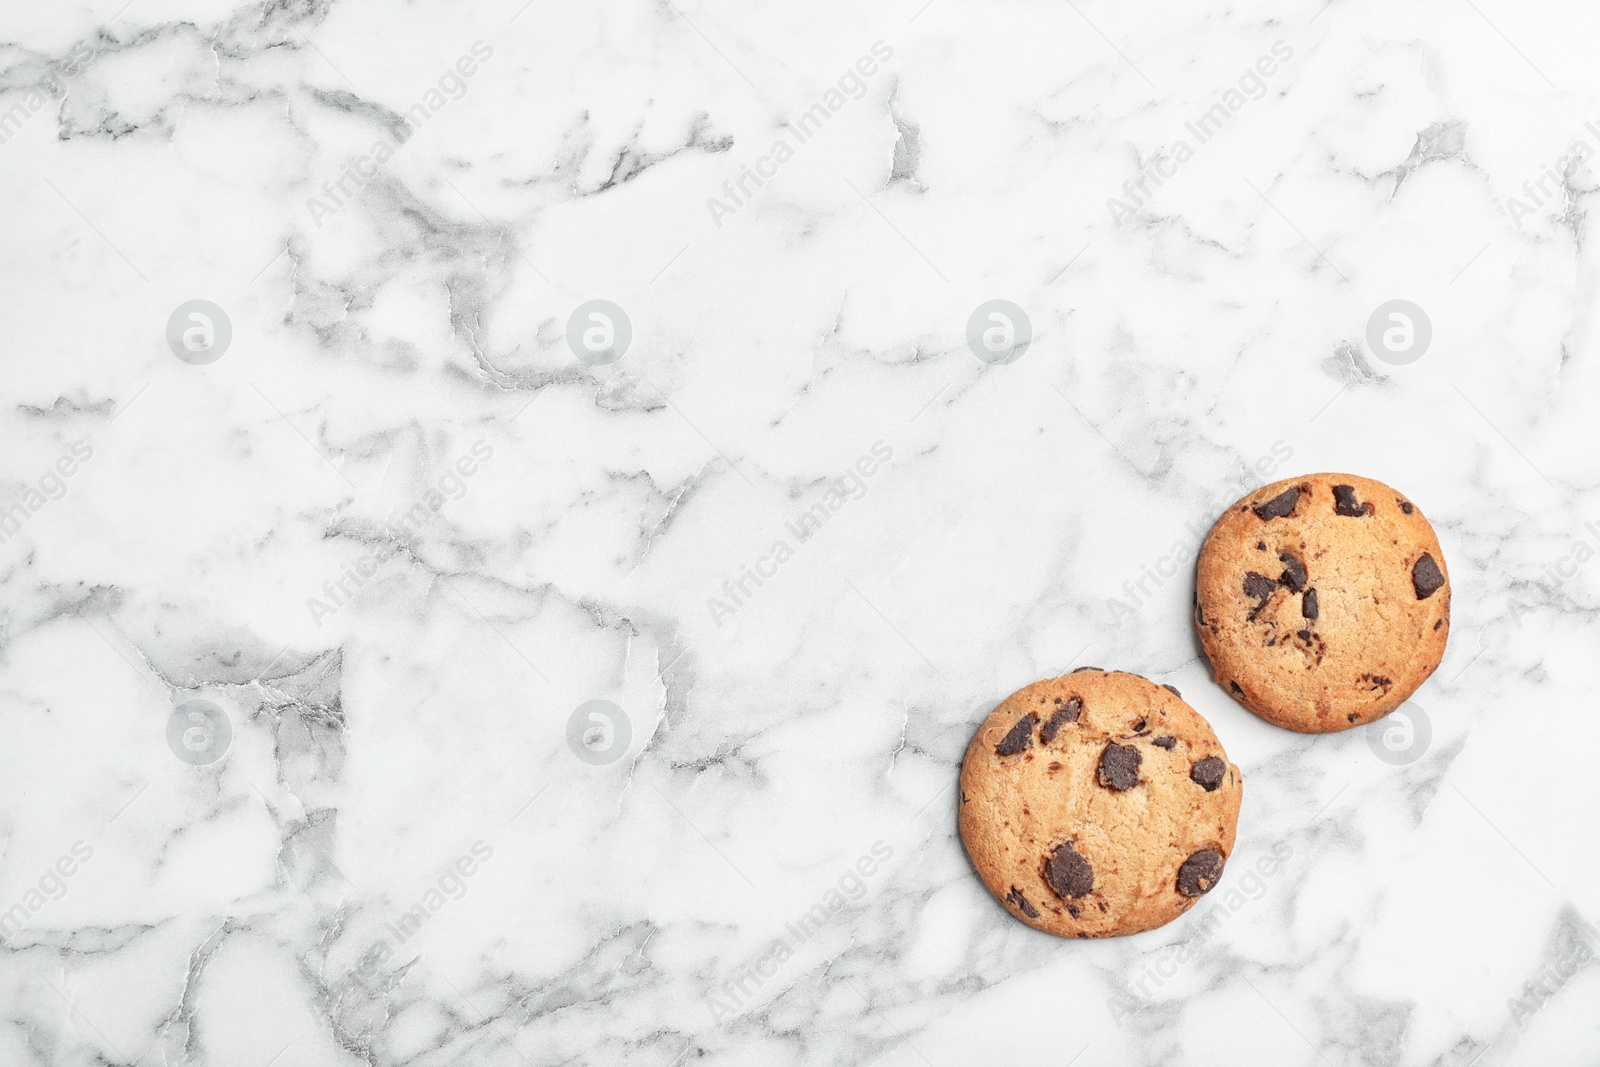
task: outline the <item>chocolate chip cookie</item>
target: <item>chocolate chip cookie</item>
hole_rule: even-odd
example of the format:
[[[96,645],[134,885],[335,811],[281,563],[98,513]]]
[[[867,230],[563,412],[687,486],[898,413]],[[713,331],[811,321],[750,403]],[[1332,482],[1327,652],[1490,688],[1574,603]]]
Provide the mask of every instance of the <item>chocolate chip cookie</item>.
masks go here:
[[[968,853],[984,884],[1011,914],[1037,929],[1063,937],[1090,938],[1137,933],[1172,921],[1217,884],[1234,843],[1243,782],[1207,722],[1170,687],[1159,686],[1137,675],[1086,668],[1065,676],[1034,683],[1009,696],[981,725],[967,749],[960,778],[959,828]]]
[[[1402,494],[1377,481],[1346,474],[1315,474],[1271,484],[1238,500],[1214,523],[1198,558],[1195,622],[1217,682],[1249,710],[1274,724],[1302,732],[1333,732],[1372,722],[1399,707],[1440,664],[1449,630],[1450,586],[1437,536],[1419,508]]]

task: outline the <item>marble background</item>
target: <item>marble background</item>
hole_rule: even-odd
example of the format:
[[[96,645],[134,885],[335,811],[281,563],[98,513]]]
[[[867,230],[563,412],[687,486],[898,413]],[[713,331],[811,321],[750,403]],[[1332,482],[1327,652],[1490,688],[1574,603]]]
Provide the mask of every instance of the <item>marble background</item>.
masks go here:
[[[1600,1060],[1594,665],[1600,626],[1597,256],[1589,224],[1600,130],[1594,5],[1467,0],[1117,7],[1101,0],[823,4],[110,0],[8,3],[0,23],[4,397],[0,409],[0,1064],[430,1065],[441,1064],[1563,1064]],[[954,831],[954,773],[974,725],[1012,689],[1087,662],[1172,682],[1213,724],[1247,779],[1238,847],[1220,889],[1170,927],[1128,939],[1067,944],[1013,922],[976,881]],[[1206,679],[1189,626],[1193,551],[1218,509],[1266,480],[1317,470],[1357,471],[1400,487],[1438,526],[1455,587],[1452,645],[1401,721],[1314,739],[1258,722]],[[1021,308],[1032,340],[994,353],[968,341],[968,318],[993,299]],[[1414,304],[1414,357],[1374,351],[1368,322],[1391,300]]]

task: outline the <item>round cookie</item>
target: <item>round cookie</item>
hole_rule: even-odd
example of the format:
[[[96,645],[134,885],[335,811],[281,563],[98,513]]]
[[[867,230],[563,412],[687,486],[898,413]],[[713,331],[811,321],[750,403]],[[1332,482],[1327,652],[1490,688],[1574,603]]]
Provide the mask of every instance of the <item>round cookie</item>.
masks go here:
[[[968,746],[960,777],[959,831],[982,882],[1010,913],[1031,926],[1059,937],[1116,937],[1158,927],[1182,914],[1216,884],[1233,846],[1243,782],[1207,722],[1172,690],[1132,674],[1083,668],[1069,675],[1034,683],[1012,694],[987,717]]]
[[[1448,635],[1451,592],[1440,543],[1419,508],[1384,483],[1351,475],[1322,473],[1273,483],[1238,500],[1213,524],[1198,558],[1195,623],[1216,681],[1248,709],[1276,725],[1303,732],[1333,732],[1372,722],[1399,707],[1440,664]]]

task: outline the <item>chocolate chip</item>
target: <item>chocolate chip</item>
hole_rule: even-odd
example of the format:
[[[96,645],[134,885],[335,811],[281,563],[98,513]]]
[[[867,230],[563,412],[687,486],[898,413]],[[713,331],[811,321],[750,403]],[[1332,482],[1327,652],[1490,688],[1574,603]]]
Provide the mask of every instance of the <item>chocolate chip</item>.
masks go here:
[[[1264,541],[1258,541],[1255,546],[1257,550],[1261,551],[1265,551],[1267,547]]]
[[[1435,622],[1433,629],[1438,630],[1442,625],[1444,619],[1440,619]]]
[[[1287,516],[1293,513],[1297,504],[1301,490],[1297,487],[1293,487],[1264,503],[1253,507],[1254,511],[1261,520],[1266,521]]]
[[[1205,620],[1202,607],[1197,599],[1195,606],[1195,618],[1198,625],[1205,625]]]
[[[1409,515],[1413,513],[1414,507],[1410,502],[1403,500],[1397,498],[1397,502],[1405,514]]]
[[[1237,696],[1242,697],[1245,695],[1242,689],[1236,681],[1230,679],[1230,688]]]
[[[1298,592],[1304,587],[1307,577],[1305,568],[1302,562],[1292,554],[1287,552],[1279,552],[1279,560],[1284,564],[1284,570],[1278,581],[1292,592]]]
[[[1305,641],[1310,641],[1312,632],[1306,629],[1302,629],[1296,632],[1296,636]]]
[[[1444,585],[1446,579],[1430,554],[1424,553],[1414,565],[1412,574],[1414,589],[1418,600],[1426,599]]]
[[[1132,727],[1133,734],[1138,735],[1148,732],[1147,727],[1147,723],[1145,719],[1141,718],[1134,723]]]
[[[1227,768],[1225,761],[1218,757],[1212,756],[1200,760],[1194,763],[1191,769],[1190,779],[1208,792],[1215,791],[1223,781]]]
[[[1044,879],[1057,896],[1065,898],[1080,898],[1092,891],[1094,884],[1094,872],[1092,866],[1074,850],[1071,842],[1058,846],[1045,862]]]
[[[1176,739],[1171,736],[1161,736],[1153,739],[1152,743],[1157,747],[1168,750],[1174,749],[1176,744]]]
[[[1187,897],[1198,897],[1208,892],[1218,882],[1224,866],[1224,858],[1217,850],[1206,849],[1193,854],[1181,865],[1177,877],[1177,891]]]
[[[1316,590],[1308,587],[1302,594],[1302,615],[1306,620],[1314,621],[1318,618],[1319,608]]]
[[[1263,602],[1270,597],[1277,587],[1278,583],[1264,575],[1254,572],[1247,572],[1244,577],[1243,584],[1244,594],[1252,599]]]
[[[1163,684],[1162,687],[1181,699],[1181,692],[1176,687],[1169,684]]]
[[[1030,918],[1038,918],[1040,914],[1036,908],[1031,904],[1017,887],[1013,886],[1007,895],[1006,900],[1025,915]]]
[[[1143,758],[1135,746],[1108,743],[1102,753],[1097,770],[1097,779],[1100,785],[1118,792],[1129,790],[1140,781],[1139,768]]]
[[[1071,903],[1066,904],[1068,911],[1074,919],[1081,917],[1081,909],[1079,905]],[[1081,934],[1078,936],[1085,936]]]
[[[1057,761],[1052,761],[1048,766],[1048,770],[1051,774],[1062,769],[1063,764]]]
[[[1359,719],[1359,713],[1351,713],[1347,716],[1347,720],[1352,723],[1356,723]]]
[[[1364,504],[1357,501],[1354,487],[1347,485],[1335,485],[1332,490],[1335,498],[1335,510],[1338,515],[1349,517],[1365,517],[1371,514],[1373,510],[1371,503]]]
[[[1104,672],[1102,668],[1091,666],[1083,666],[1073,670],[1071,673],[1080,673],[1088,671]]]
[[[1037,725],[1039,719],[1032,712],[1020,719],[996,746],[996,754],[1006,758],[1018,754],[1031,747],[1033,727]]]
[[[1054,713],[1040,730],[1040,739],[1043,744],[1051,743],[1064,725],[1077,722],[1080,716],[1082,703],[1079,697],[1075,696],[1063,703],[1059,704]]]
[[[1245,595],[1255,601],[1255,605],[1247,614],[1247,619],[1253,621],[1265,608],[1273,593],[1278,587],[1278,582],[1256,572],[1247,572],[1244,577],[1243,588]]]

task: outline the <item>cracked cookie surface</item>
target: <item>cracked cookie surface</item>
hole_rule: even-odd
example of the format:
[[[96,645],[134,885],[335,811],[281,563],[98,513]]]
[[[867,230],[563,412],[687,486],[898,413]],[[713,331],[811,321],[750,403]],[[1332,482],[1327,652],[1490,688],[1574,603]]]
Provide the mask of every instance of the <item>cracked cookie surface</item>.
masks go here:
[[[1322,473],[1272,483],[1238,500],[1215,522],[1202,547],[1197,566],[1195,625],[1217,682],[1250,711],[1277,725],[1303,732],[1334,732],[1377,720],[1401,705],[1429,677],[1442,658],[1449,630],[1450,586],[1437,536],[1419,508],[1406,497],[1383,483],[1353,475]]]
[[[1060,937],[1091,938],[1130,934],[1160,926],[1181,915],[1218,882],[1234,843],[1243,782],[1207,722],[1172,690],[1135,675],[1091,668],[1029,685],[1008,697],[987,717],[970,742],[960,776],[959,828],[968,853],[985,886],[1015,918]]]

